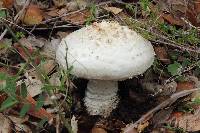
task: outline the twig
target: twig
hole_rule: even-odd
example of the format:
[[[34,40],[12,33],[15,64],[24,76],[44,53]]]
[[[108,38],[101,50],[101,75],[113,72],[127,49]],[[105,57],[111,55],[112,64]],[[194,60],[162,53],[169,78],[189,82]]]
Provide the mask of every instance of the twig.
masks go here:
[[[191,70],[197,66],[200,62],[200,60],[198,60],[198,61],[192,64],[186,68],[181,71],[181,72],[174,76],[172,76],[166,80],[165,81],[164,85],[165,84],[166,84],[173,81],[177,78],[184,73],[185,73]]]
[[[179,49],[186,51],[194,52],[200,54],[200,48],[196,48],[196,49],[186,46],[182,46],[173,42],[166,42],[159,40],[153,40],[153,42],[159,43],[167,45],[178,48]],[[165,37],[164,39],[166,39]]]
[[[16,24],[15,23],[8,20],[4,18],[0,17],[0,21],[3,21],[1,22],[5,21],[9,23],[9,26],[13,25],[23,30],[29,34],[30,35],[35,36],[30,32],[28,31],[24,28]],[[4,32],[5,32],[3,36],[7,33],[7,29],[5,29]],[[1,38],[0,39],[0,40],[4,38],[3,37]],[[3,33],[2,32],[2,34],[3,34]]]
[[[139,26],[135,27],[133,28],[135,28],[139,30],[139,31],[143,31],[149,33],[149,34],[154,36],[160,39],[161,40],[157,40],[153,39],[151,41],[159,43],[168,45],[173,47],[177,47],[176,48],[186,51],[185,50],[190,52],[194,52],[200,54],[200,48],[196,47],[190,47],[185,45],[181,45],[172,40],[171,40],[165,36],[161,35],[146,29]],[[122,20],[126,23],[127,23],[128,26],[128,23],[133,23],[132,21],[125,19]],[[141,22],[135,19],[130,19],[137,23],[141,23]]]
[[[19,20],[23,14],[28,5],[30,4],[31,0],[26,0],[26,1],[22,9],[23,10],[20,10],[14,18],[14,23],[18,23]],[[6,28],[2,34],[1,33],[0,40],[2,40],[3,38],[6,34],[8,30]],[[11,26],[10,24],[9,26]]]
[[[140,124],[144,123],[152,118],[155,113],[164,108],[172,104],[178,99],[182,97],[186,96],[196,91],[199,91],[200,89],[200,88],[195,88],[195,89],[180,91],[182,92],[178,92],[174,94],[168,99],[163,102],[154,108],[149,111],[138,120],[134,123],[133,124],[129,124],[123,131],[123,133],[132,133],[136,127],[137,128]]]

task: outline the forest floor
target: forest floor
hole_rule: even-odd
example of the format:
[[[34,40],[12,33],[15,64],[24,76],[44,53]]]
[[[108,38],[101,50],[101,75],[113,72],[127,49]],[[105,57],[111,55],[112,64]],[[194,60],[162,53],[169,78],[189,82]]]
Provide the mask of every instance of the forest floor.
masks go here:
[[[200,132],[200,41],[200,0],[110,0],[112,1],[100,0],[95,1],[89,0],[2,0],[0,2],[0,111],[0,132],[4,133],[19,132],[23,132],[78,133],[118,133],[122,132],[127,133],[171,133]],[[151,42],[154,48],[156,55],[153,65],[142,75],[123,81],[119,81],[119,93],[120,101],[117,108],[113,110],[109,117],[93,116],[88,114],[84,105],[83,101],[88,80],[79,78],[72,78],[70,70],[61,71],[55,59],[55,52],[61,40],[69,34],[87,25],[91,25],[95,22],[104,21],[116,21],[121,25],[127,26]]]

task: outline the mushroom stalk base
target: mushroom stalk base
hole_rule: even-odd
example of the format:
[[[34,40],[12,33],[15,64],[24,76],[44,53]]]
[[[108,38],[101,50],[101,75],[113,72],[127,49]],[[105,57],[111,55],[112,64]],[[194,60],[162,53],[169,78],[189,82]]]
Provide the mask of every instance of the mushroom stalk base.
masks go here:
[[[116,108],[119,101],[118,94],[117,96],[118,86],[118,82],[116,81],[112,81],[94,80],[90,80],[88,83],[87,88],[85,94],[84,103],[86,107],[89,114],[92,115],[100,115],[104,117],[105,117],[109,116],[112,111],[112,110]]]

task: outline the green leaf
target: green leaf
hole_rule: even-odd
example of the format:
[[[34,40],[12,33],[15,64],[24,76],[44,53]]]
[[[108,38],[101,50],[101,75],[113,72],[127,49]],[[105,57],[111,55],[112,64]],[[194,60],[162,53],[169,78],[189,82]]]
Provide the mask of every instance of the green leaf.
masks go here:
[[[40,95],[38,99],[37,100],[36,106],[35,109],[38,110],[43,106],[45,98],[43,95]]]
[[[0,80],[6,80],[7,77],[5,73],[0,73]]]
[[[2,18],[6,18],[6,10],[0,10],[0,17]]]
[[[187,67],[187,66],[191,65],[191,61],[190,60],[186,58],[186,59],[183,60],[182,65],[183,68]]]
[[[200,97],[197,97],[192,100],[192,104],[199,105],[200,105]]]
[[[30,104],[27,104],[23,105],[22,109],[20,111],[20,117],[24,117],[26,113],[30,110],[31,106]]]
[[[48,121],[48,118],[44,118],[38,123],[38,127],[42,128],[44,124],[44,123]]]
[[[10,107],[11,107],[17,103],[19,102],[14,98],[12,97],[8,97],[1,105],[0,112]]]
[[[28,97],[27,96],[27,88],[25,83],[23,82],[21,85],[20,91],[20,95],[24,98]]]
[[[167,69],[168,71],[172,76],[179,75],[180,72],[182,68],[181,64],[177,62],[173,62],[175,63],[173,64],[168,65]]]

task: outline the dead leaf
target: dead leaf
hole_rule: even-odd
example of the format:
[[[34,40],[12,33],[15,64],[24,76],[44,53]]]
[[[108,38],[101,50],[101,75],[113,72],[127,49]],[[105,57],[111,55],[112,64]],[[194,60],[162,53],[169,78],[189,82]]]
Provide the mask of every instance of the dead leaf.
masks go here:
[[[107,133],[107,131],[102,128],[94,127],[93,127],[91,131],[91,133]]]
[[[189,89],[199,88],[200,86],[200,82],[197,77],[193,76],[188,76],[187,78],[186,76],[186,81],[178,82],[177,85],[177,91],[188,90],[186,89],[190,90]]]
[[[56,7],[60,7],[65,5],[67,1],[65,0],[53,0],[53,2]]]
[[[70,31],[62,32],[63,31],[58,31],[57,34],[61,39],[64,38],[71,33]]]
[[[168,120],[174,108],[175,107],[168,107],[170,108],[163,109],[158,112],[153,116],[152,121],[152,125],[154,125],[154,127],[158,127],[165,123],[166,121],[167,120]]]
[[[126,128],[127,128],[132,124],[127,124],[125,128],[121,130],[124,132],[122,133],[137,133],[139,132],[135,129],[137,128],[132,128],[127,130]]]
[[[156,55],[160,61],[166,64],[170,64],[170,60],[167,52],[165,47],[157,46],[159,47],[154,47],[154,48]]]
[[[91,14],[89,10],[84,10],[79,12],[63,17],[62,16],[62,20],[65,21],[71,22],[72,24],[79,25],[83,25],[87,19],[88,18],[92,15]]]
[[[200,24],[199,18],[200,8],[199,0],[195,0],[191,1],[187,0],[175,0],[177,1],[171,0],[160,0],[158,3],[160,11],[159,12],[161,13],[159,13],[165,20],[174,25],[185,26],[188,22],[195,26],[199,26]],[[167,14],[165,13],[166,11],[167,13]]]
[[[49,113],[43,108],[41,108],[38,110],[37,111],[35,110],[36,102],[29,94],[26,98],[26,99],[32,106],[30,110],[28,111],[28,115],[29,114],[37,118],[44,119],[42,118],[47,118],[49,121],[53,119],[53,115]]]
[[[79,9],[79,7],[77,3],[75,2],[77,1],[71,1],[67,3],[66,6],[68,11],[75,11]]]
[[[188,90],[186,89],[191,89],[195,88],[195,83],[191,81],[186,81],[182,82],[178,82],[177,85],[177,91]]]
[[[50,79],[49,80],[50,84],[54,86],[60,86],[61,84],[60,77],[60,73],[56,72],[57,73],[52,74]]]
[[[30,35],[27,39],[27,41],[32,45],[30,46],[37,48],[35,47],[42,48],[45,44],[46,42],[47,44],[47,40],[45,38],[41,38],[37,37],[38,38],[31,36]],[[20,40],[21,40],[21,39],[20,38]]]
[[[43,18],[43,14],[41,10],[39,9],[37,5],[32,5],[28,6],[28,7],[25,13],[25,14],[22,18],[22,22],[27,25],[31,25],[40,24],[42,22]]]
[[[137,130],[139,133],[142,133],[140,132],[144,131],[145,128],[148,127],[149,123],[147,120],[146,122],[138,125]]]
[[[175,127],[182,128],[186,131],[189,132],[193,132],[200,131],[200,108],[196,110],[194,114],[187,113],[179,115],[178,116],[178,117],[173,115],[169,121],[167,123],[171,124],[172,123],[173,123]]]
[[[103,7],[104,9],[110,12],[111,12],[116,15],[116,14],[120,14],[118,13],[122,12],[123,9],[115,7]]]
[[[50,8],[46,11],[48,12],[45,12],[46,14],[52,17],[54,17],[58,16],[58,13],[59,9],[52,7],[54,8]]]
[[[46,43],[40,53],[40,54],[50,58],[53,59],[51,58],[55,59],[55,55],[57,48],[60,43],[61,39],[52,39],[51,42]]]
[[[3,2],[3,7],[8,8],[12,8],[13,4],[14,4],[14,0],[2,0]]]
[[[158,93],[163,96],[171,95],[172,94],[176,91],[177,83],[174,81],[168,83],[167,84],[161,85],[157,83],[153,82],[142,82],[142,85],[143,89],[149,91],[149,92],[157,94]]]
[[[4,39],[0,40],[0,55],[4,55],[9,54],[6,52],[9,52],[9,48],[10,48],[12,44],[12,40],[8,39]]]
[[[28,117],[22,118],[18,116],[11,115],[7,116],[10,118],[10,121],[11,119],[14,124],[16,131],[21,132],[32,133],[31,129],[26,125],[22,123],[29,121],[28,120],[29,118]]]
[[[78,133],[78,120],[75,119],[77,118],[73,115],[71,119],[71,123],[72,131],[74,133]]]
[[[40,66],[40,70],[46,74],[48,75],[51,71],[52,73],[52,71],[56,66],[57,65],[55,61],[56,60],[47,60],[42,64]]]
[[[1,124],[0,129],[0,133],[12,133],[13,129],[13,127],[12,122],[1,113],[0,114],[0,122]]]

